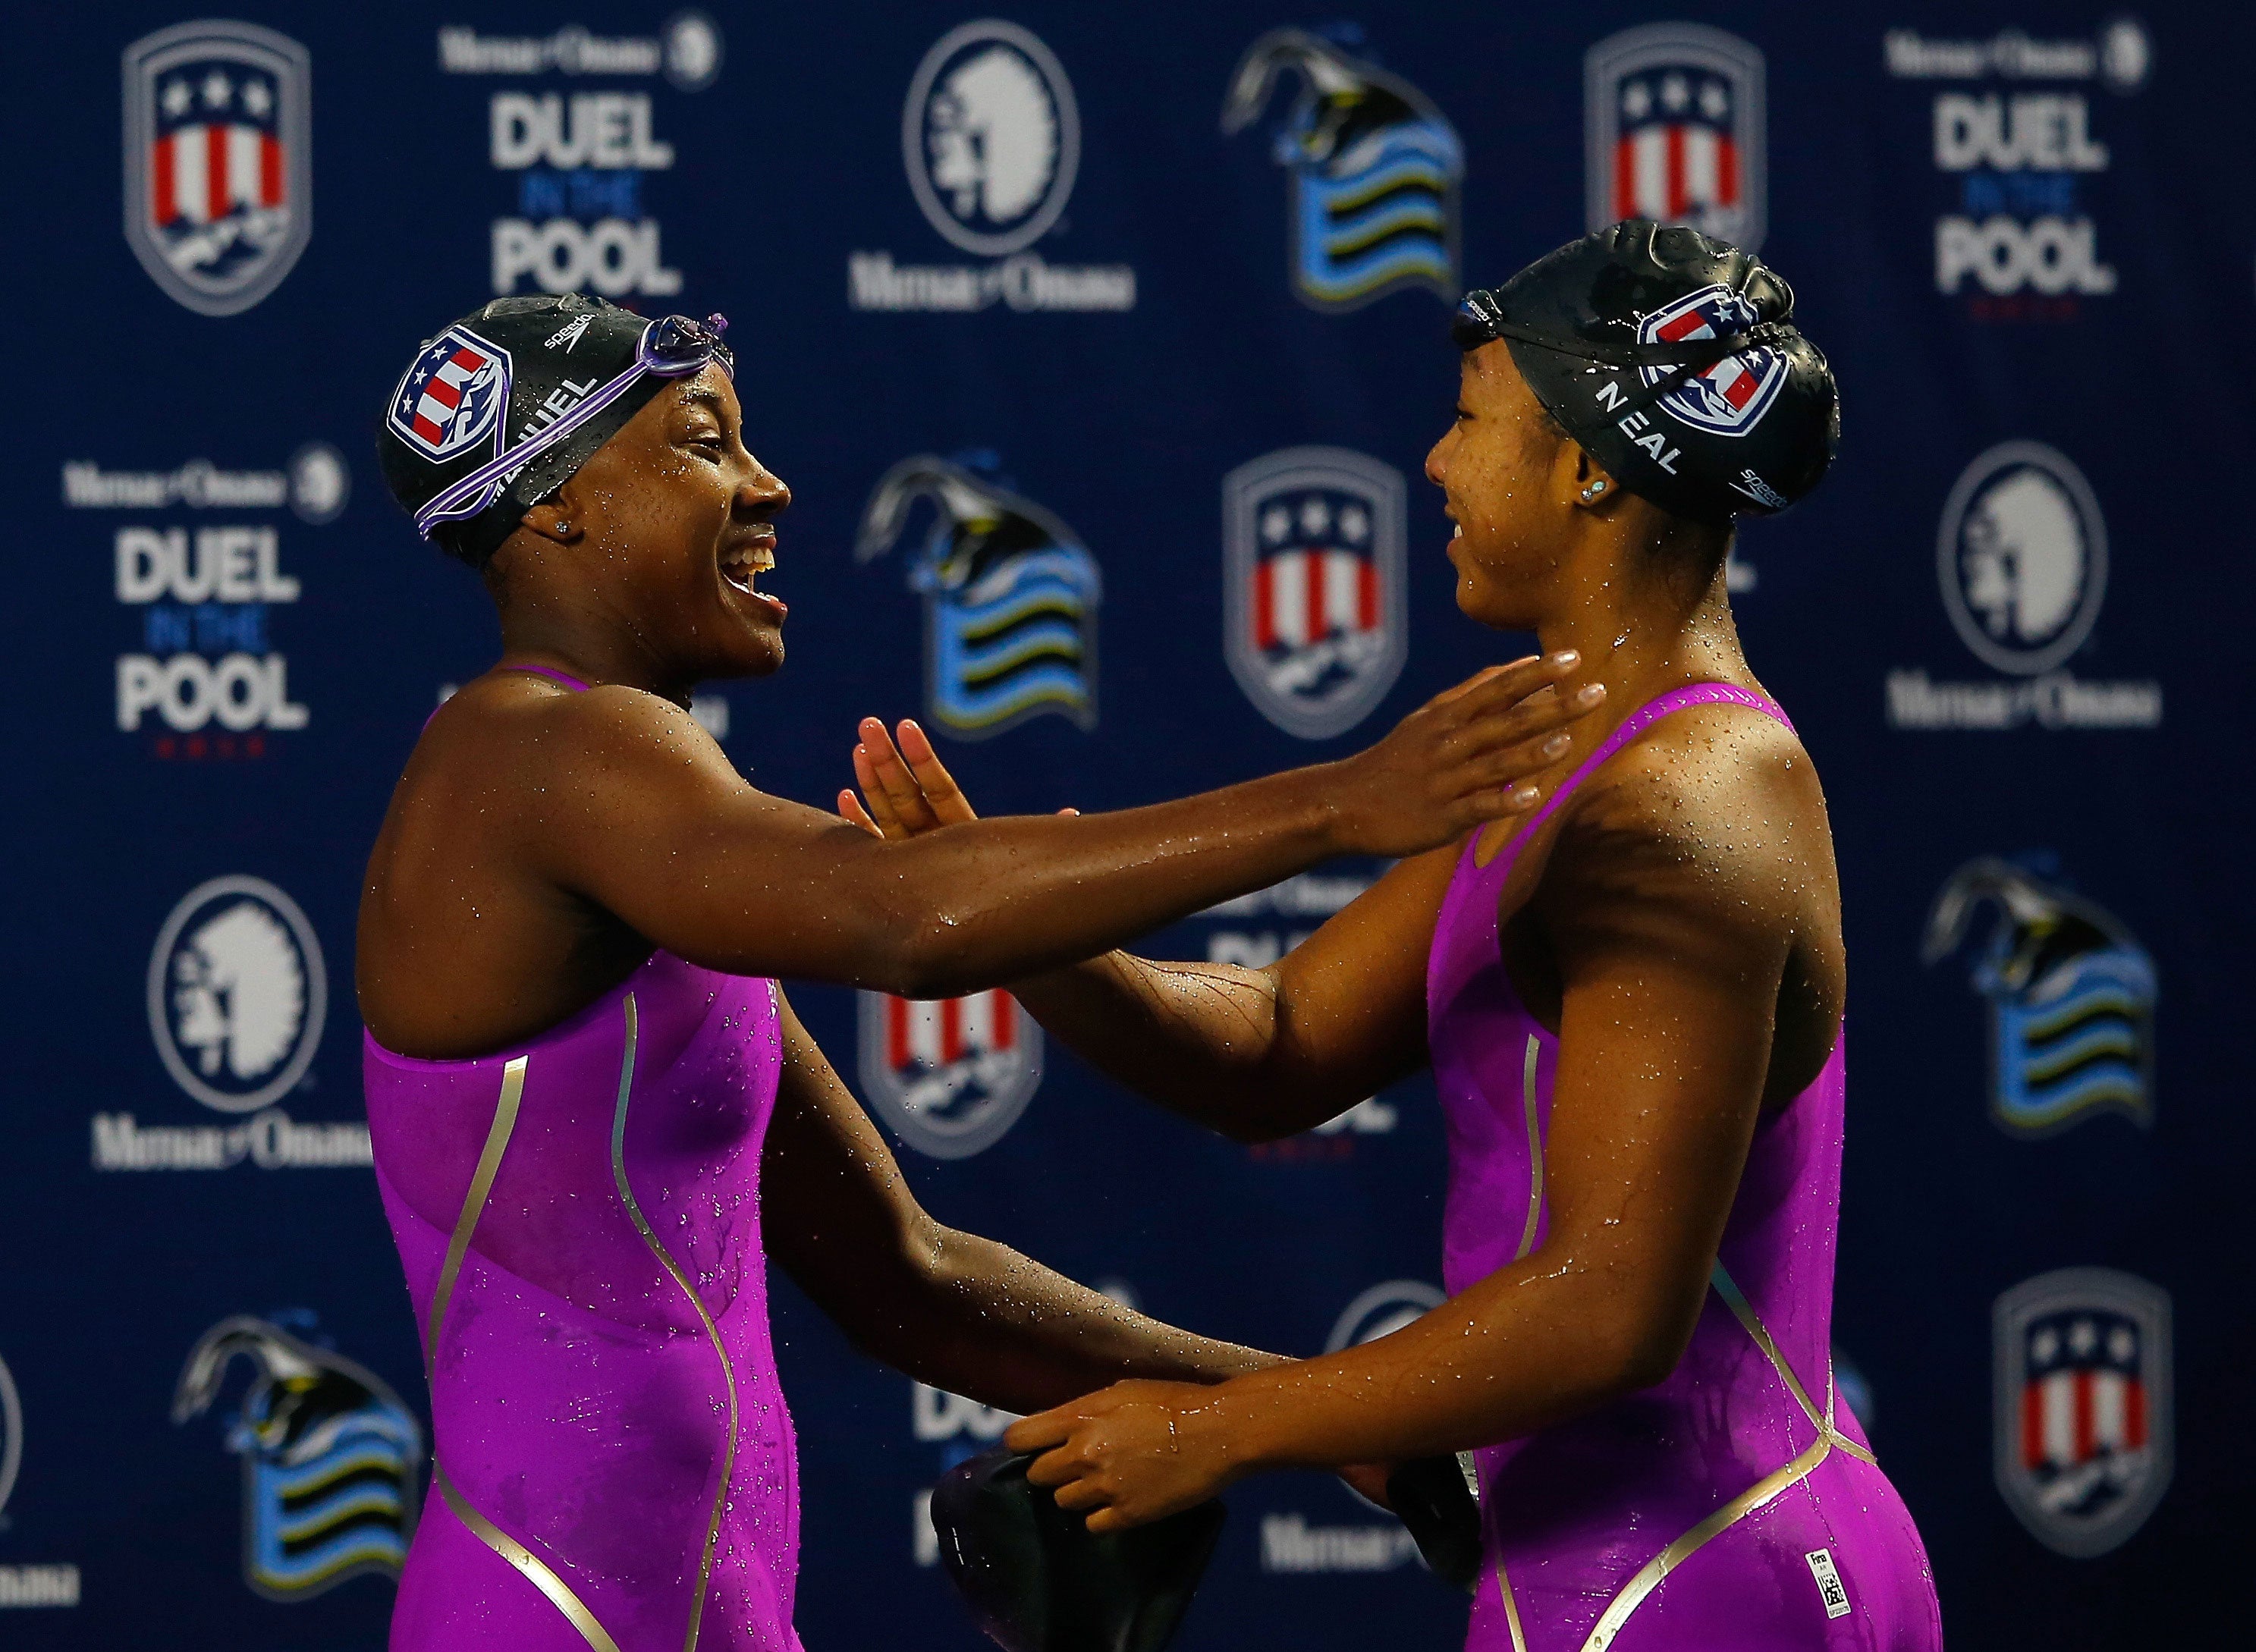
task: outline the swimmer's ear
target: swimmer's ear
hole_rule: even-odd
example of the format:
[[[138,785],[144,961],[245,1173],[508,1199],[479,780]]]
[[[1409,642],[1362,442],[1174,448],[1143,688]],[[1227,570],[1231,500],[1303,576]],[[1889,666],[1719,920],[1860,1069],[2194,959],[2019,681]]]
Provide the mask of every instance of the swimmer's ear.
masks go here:
[[[1570,436],[1562,444],[1562,471],[1567,450],[1571,449],[1574,462],[1568,481],[1573,490],[1573,503],[1578,508],[1602,511],[1620,492],[1619,484]]]
[[[574,479],[568,480],[545,500],[527,509],[519,525],[545,539],[561,545],[577,544],[586,532],[574,488]]]

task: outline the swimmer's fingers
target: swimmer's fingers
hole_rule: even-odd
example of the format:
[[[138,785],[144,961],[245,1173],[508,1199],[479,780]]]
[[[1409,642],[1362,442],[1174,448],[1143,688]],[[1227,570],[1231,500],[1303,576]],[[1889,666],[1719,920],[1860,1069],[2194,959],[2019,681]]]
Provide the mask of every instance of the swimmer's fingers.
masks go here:
[[[939,824],[952,824],[976,819],[976,814],[951,773],[939,757],[929,738],[914,720],[903,720],[898,728],[899,750],[910,776],[920,789],[933,816]]]
[[[870,812],[878,820],[889,838],[907,838],[946,823],[935,810],[894,745],[891,736],[878,719],[864,719],[857,731],[860,740],[855,753],[856,774]]]
[[[837,799],[838,812],[845,820],[860,826],[873,835],[882,838],[885,835],[884,830],[864,806],[859,797],[854,790],[850,788],[840,791]]]
[[[857,784],[860,788],[859,812],[884,838],[899,840],[912,835],[910,828],[899,818],[889,795],[878,776],[875,756],[870,746],[871,728],[876,719],[864,720],[862,742],[856,746],[851,755]],[[883,739],[882,725],[878,725],[877,738]]]
[[[1455,700],[1473,689],[1506,671],[1523,671],[1540,665],[1540,656],[1528,656],[1502,665],[1487,667],[1464,680],[1435,695],[1429,704],[1443,704]]]
[[[1460,719],[1481,714],[1501,706],[1509,706],[1540,689],[1563,680],[1580,666],[1580,655],[1569,649],[1547,655],[1527,656],[1504,664],[1487,667],[1429,699],[1424,709],[1451,708],[1452,715]]]
[[[1519,743],[1562,728],[1595,711],[1606,699],[1603,684],[1590,683],[1569,690],[1565,680],[1575,668],[1576,657],[1570,650],[1535,663],[1519,662],[1465,685],[1447,705],[1446,714],[1456,722],[1455,737],[1444,742],[1444,756],[1466,755],[1500,745]]]

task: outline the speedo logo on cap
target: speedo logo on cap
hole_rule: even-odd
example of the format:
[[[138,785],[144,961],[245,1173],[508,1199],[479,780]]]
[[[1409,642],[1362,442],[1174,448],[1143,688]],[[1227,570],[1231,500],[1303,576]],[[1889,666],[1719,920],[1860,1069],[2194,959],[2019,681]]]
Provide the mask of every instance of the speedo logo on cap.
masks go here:
[[[419,455],[435,463],[451,460],[493,432],[506,406],[511,378],[510,353],[460,326],[454,326],[424,348],[400,380],[387,412],[387,426]]]

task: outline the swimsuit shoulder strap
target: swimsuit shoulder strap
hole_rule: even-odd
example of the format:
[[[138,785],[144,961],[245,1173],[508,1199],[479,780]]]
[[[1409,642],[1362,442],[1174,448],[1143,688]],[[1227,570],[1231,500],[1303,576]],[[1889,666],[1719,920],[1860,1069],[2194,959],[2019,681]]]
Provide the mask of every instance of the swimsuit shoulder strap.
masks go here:
[[[1594,770],[1661,718],[1679,709],[1696,705],[1718,703],[1738,705],[1760,712],[1794,733],[1794,726],[1782,709],[1764,696],[1735,685],[1713,682],[1686,685],[1663,693],[1638,708],[1586,759],[1515,836],[1513,849],[1528,839],[1551,818]]]

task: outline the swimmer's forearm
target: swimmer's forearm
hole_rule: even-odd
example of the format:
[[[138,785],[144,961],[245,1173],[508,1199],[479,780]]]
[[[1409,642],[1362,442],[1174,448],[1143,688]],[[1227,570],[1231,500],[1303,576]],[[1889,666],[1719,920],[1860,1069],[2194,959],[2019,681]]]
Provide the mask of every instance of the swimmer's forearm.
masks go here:
[[[1274,1071],[1280,983],[1272,973],[1223,964],[1154,961],[1117,950],[1085,963],[1012,983],[1012,992],[1044,1028],[1115,1081],[1181,1117],[1239,1141],[1267,1142],[1311,1127],[1363,1098],[1360,1093],[1335,1096],[1318,1075],[1301,1074],[1280,1085]]]
[[[1258,1142],[1294,1135],[1336,1116],[1425,1065],[1425,964],[1436,913],[1456,863],[1456,851],[1446,847],[1399,863],[1278,962],[1259,971],[1217,963],[1159,963],[1117,951],[1075,967],[1013,984],[1013,990],[1048,1030],[1117,1080],[1167,1108],[1238,1140]]]
[[[1217,1388],[1209,1424],[1230,1442],[1230,1457],[1251,1469],[1318,1467],[1442,1455],[1515,1438],[1572,1418],[1664,1379],[1681,1356],[1692,1318],[1657,1302],[1632,1303],[1613,1269],[1538,1257],[1505,1269],[1388,1338],[1333,1355],[1250,1374]]]
[[[1275,882],[1341,853],[1346,838],[1323,767],[1273,776],[1193,798],[1111,813],[1075,817],[1003,817],[943,827],[903,843],[868,843],[869,863],[844,875],[856,894],[878,896],[858,971],[866,984],[929,998],[990,988],[1096,954],[1234,896]]]
[[[1147,1318],[991,1240],[948,1229],[937,1229],[921,1271],[927,1283],[912,1326],[906,1325],[897,1349],[881,1355],[921,1382],[1021,1415],[1040,1410],[1122,1380],[1145,1378],[1211,1384],[1287,1363],[1285,1357],[1192,1333]]]

